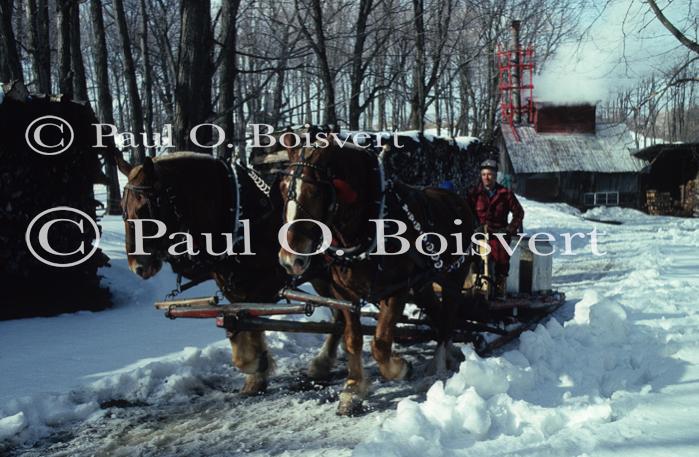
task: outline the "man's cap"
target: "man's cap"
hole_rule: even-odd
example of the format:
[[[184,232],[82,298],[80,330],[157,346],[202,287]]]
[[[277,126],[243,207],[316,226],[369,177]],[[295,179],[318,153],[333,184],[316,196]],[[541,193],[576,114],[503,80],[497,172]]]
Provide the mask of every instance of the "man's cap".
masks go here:
[[[498,167],[496,161],[491,159],[487,159],[480,164],[480,169],[491,169],[497,171]]]

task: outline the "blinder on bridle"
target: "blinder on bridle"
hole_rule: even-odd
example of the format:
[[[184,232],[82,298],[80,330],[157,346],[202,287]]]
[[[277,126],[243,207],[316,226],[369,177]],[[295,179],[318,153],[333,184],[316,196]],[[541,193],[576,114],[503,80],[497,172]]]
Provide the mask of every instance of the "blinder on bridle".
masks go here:
[[[156,190],[154,186],[150,186],[135,185],[128,183],[124,187],[124,192],[122,208],[122,220],[127,221],[128,217],[126,205],[126,200],[127,192],[130,192],[136,195],[144,195],[146,198],[148,210],[149,211],[148,218],[154,219],[155,212],[153,211],[152,198],[155,197],[156,201],[160,199],[156,194]]]
[[[283,209],[285,214],[288,203],[293,201],[296,205],[309,219],[320,220],[301,204],[296,193],[296,181],[297,179],[312,185],[319,186],[324,186],[328,188],[330,192],[330,199],[327,210],[327,223],[330,225],[336,214],[338,207],[338,199],[337,192],[332,177],[328,175],[326,170],[307,161],[304,152],[302,147],[300,160],[289,164],[289,168],[294,171],[280,173],[291,178],[288,185],[287,192],[287,200]],[[316,172],[317,176],[312,176],[304,175],[304,168],[308,168]]]
[[[339,202],[354,203],[358,196],[356,191],[345,181],[328,174],[326,170],[311,163],[305,157],[305,148],[301,148],[300,161],[289,164],[290,171],[279,173],[291,178],[287,192],[287,201],[284,207],[284,212],[289,201],[294,201],[299,209],[312,219],[312,213],[301,205],[296,194],[296,178],[313,185],[320,186],[326,186],[330,188],[330,200],[326,224],[333,234],[342,240],[340,233],[333,224],[339,208]],[[350,247],[342,246],[343,254],[336,254],[332,244],[328,249],[327,254],[336,261],[340,261],[346,263],[367,258],[369,254],[376,246],[376,238],[369,236],[367,242]],[[378,195],[375,202],[377,217],[381,219],[385,216],[386,193],[390,185],[384,174],[381,155],[377,155],[375,171],[377,176]],[[300,233],[312,240],[316,237],[308,232],[301,227],[294,227]],[[306,166],[317,173],[317,177],[304,175],[303,171]],[[322,239],[317,242],[316,249],[322,243]],[[318,149],[318,145],[312,145],[313,150]]]

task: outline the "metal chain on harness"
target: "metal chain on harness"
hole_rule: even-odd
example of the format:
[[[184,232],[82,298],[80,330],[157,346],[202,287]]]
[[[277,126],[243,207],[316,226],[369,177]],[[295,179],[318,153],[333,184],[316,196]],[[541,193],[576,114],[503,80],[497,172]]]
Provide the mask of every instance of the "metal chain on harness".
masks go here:
[[[259,190],[264,193],[269,198],[271,191],[270,185],[265,182],[263,178],[256,173],[252,168],[246,167],[246,170],[248,175]]]
[[[165,297],[165,301],[172,300],[182,292],[181,289],[181,284],[182,276],[181,274],[177,274],[176,281],[176,287],[169,292]]]

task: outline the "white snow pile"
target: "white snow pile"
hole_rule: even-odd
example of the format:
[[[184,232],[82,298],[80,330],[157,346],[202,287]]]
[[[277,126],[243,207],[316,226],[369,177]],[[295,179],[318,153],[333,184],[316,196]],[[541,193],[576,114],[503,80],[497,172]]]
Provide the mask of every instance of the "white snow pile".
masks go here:
[[[575,306],[575,318],[562,326],[554,319],[522,335],[519,349],[507,352],[502,357],[482,359],[467,346],[463,350],[466,357],[458,373],[444,383],[439,381],[430,388],[423,404],[406,398],[398,404],[396,416],[386,422],[371,440],[355,449],[355,456],[395,455],[410,456],[443,455],[472,446],[478,441],[494,440],[504,436],[515,436],[533,446],[545,440],[548,444],[572,439],[575,432],[581,441],[585,439],[585,429],[594,424],[614,421],[627,408],[627,391],[635,391],[642,395],[652,390],[652,381],[664,373],[670,363],[663,353],[655,353],[647,348],[659,346],[651,331],[631,332],[624,306],[611,299],[602,299],[592,290]]]
[[[133,404],[147,404],[165,402],[188,402],[193,395],[201,395],[211,389],[201,380],[208,380],[216,376],[235,376],[231,371],[230,348],[226,340],[215,343],[202,349],[191,347],[173,355],[151,360],[143,360],[134,366],[126,367],[111,373],[102,373],[98,380],[67,393],[59,394],[52,393],[31,395],[11,400],[0,409],[0,441],[8,439],[18,442],[32,442],[50,433],[54,427],[75,421],[88,419],[103,412],[101,403],[117,401]]]
[[[631,209],[597,208],[581,216],[624,221],[622,226],[598,226],[605,234],[599,239],[606,256],[590,256],[583,245],[578,249],[582,257],[558,257],[558,285],[575,304],[569,319],[562,324],[553,319],[521,335],[517,349],[483,360],[467,347],[463,349],[466,359],[456,374],[445,382],[437,382],[429,390],[424,401],[405,399],[398,404],[396,415],[380,424],[375,433],[353,451],[355,456],[532,455],[664,455],[670,445],[674,455],[697,455],[696,381],[698,374],[699,310],[696,306],[699,293],[699,260],[696,255],[699,244],[699,220],[652,217]],[[585,231],[594,226],[574,211],[521,199],[526,206],[528,230]]]

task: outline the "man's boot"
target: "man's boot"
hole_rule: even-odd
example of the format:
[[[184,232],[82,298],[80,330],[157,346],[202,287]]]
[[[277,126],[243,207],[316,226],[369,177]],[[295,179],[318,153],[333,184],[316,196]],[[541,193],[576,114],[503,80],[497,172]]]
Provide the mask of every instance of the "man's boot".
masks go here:
[[[507,275],[496,275],[495,294],[495,298],[498,300],[505,300],[507,297]]]

